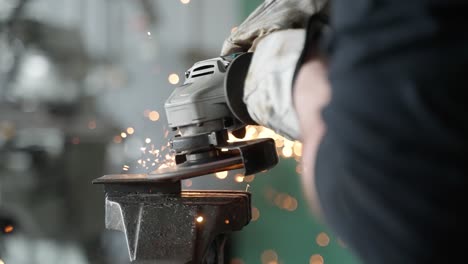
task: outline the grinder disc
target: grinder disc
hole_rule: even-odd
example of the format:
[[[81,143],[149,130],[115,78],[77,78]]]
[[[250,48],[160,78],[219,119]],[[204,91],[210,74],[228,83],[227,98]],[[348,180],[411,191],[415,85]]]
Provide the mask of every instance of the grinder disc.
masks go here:
[[[174,182],[186,179],[204,175],[218,172],[238,169],[242,169],[244,165],[240,156],[236,156],[218,160],[217,160],[201,164],[190,164],[187,162],[171,167],[158,169],[148,174],[124,174],[106,175],[93,181],[93,183],[119,183],[158,182]]]

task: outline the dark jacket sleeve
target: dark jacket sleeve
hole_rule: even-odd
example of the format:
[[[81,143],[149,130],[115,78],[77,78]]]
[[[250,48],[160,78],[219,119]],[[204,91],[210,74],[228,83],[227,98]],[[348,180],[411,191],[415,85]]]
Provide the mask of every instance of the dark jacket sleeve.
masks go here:
[[[463,259],[467,248],[465,239],[468,234],[467,219],[465,212],[468,187],[468,30],[468,1],[416,0],[410,1],[336,0],[332,4],[331,23],[333,30],[327,51],[332,98],[323,113],[327,131],[321,144],[316,161],[316,186],[325,217],[334,230],[365,263],[457,263],[456,258]]]

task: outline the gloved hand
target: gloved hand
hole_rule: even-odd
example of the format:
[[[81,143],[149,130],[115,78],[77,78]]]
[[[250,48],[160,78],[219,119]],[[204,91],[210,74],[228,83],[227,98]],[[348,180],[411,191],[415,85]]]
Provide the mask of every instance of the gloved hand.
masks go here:
[[[236,52],[247,51],[254,51],[257,44],[261,38],[277,30],[297,28],[304,28],[310,15],[320,12],[329,0],[265,0],[254,12],[250,14],[248,18],[225,40],[221,53],[222,56]]]
[[[265,37],[259,42],[255,52],[254,52],[244,85],[244,102],[251,118],[260,125],[273,129],[276,132],[291,139],[300,139],[300,130],[297,116],[294,108],[292,94],[292,82],[297,62],[302,51],[305,40],[305,30],[301,29],[289,29],[275,32]]]
[[[260,40],[253,56],[244,85],[244,102],[251,118],[258,124],[269,128],[290,139],[299,140],[303,143],[303,162],[302,185],[306,199],[316,215],[320,217],[320,207],[316,193],[313,179],[314,175],[315,158],[318,147],[326,127],[321,119],[321,110],[328,102],[331,95],[326,66],[318,54],[309,56],[303,65],[299,68],[293,84],[293,80],[296,65],[304,44],[305,38],[304,30],[298,29],[276,31]]]

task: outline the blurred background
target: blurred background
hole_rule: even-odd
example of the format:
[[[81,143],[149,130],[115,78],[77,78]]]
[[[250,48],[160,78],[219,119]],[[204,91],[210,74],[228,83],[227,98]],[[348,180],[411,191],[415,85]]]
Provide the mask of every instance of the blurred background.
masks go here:
[[[175,86],[183,82],[183,74],[194,62],[217,56],[225,37],[259,4],[259,0],[0,0],[0,264],[128,264],[127,246],[122,233],[104,230],[104,194],[101,186],[93,186],[90,181],[105,174],[137,172],[146,172],[172,162],[166,146],[169,137],[162,105]],[[230,237],[227,247],[227,263],[236,264],[260,263],[264,264],[291,263],[327,264],[358,263],[347,250],[345,245],[314,218],[303,199],[299,183],[301,146],[299,142],[288,141],[263,128],[249,127],[247,137],[274,137],[282,160],[276,168],[268,172],[243,178],[235,172],[210,175],[184,182],[185,189],[248,189],[253,195],[253,220],[246,228]]]

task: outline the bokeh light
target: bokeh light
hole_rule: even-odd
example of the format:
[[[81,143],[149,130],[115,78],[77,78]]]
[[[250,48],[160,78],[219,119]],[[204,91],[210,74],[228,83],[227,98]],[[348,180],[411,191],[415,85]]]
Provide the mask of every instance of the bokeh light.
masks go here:
[[[178,84],[180,79],[178,75],[174,73],[173,73],[169,75],[168,78],[169,83],[174,85]]]
[[[216,177],[219,179],[225,179],[228,175],[228,171],[221,171],[223,172],[219,172],[215,173]]]
[[[310,257],[309,264],[324,264],[324,260],[322,256],[318,254],[315,254]]]
[[[252,209],[252,221],[256,221],[258,220],[260,216],[260,212],[258,208],[254,207]]]
[[[156,111],[151,111],[148,116],[151,121],[155,121],[159,120],[160,116],[158,112]]]
[[[324,247],[328,246],[330,241],[330,239],[328,235],[324,232],[322,232],[318,234],[316,238],[316,242],[319,246]]]
[[[282,155],[287,158],[291,157],[293,154],[293,149],[290,147],[285,147],[287,146],[283,147],[282,151]]]
[[[14,228],[12,225],[8,225],[4,227],[4,233],[9,233],[13,232]]]
[[[295,156],[300,157],[302,156],[302,143],[298,142],[295,142],[293,148],[293,152]]]
[[[262,252],[261,257],[262,264],[267,264],[276,263],[278,260],[278,256],[276,252],[273,250],[269,249]]]
[[[236,174],[234,179],[235,179],[236,182],[240,183],[244,181],[244,176],[240,174]]]

